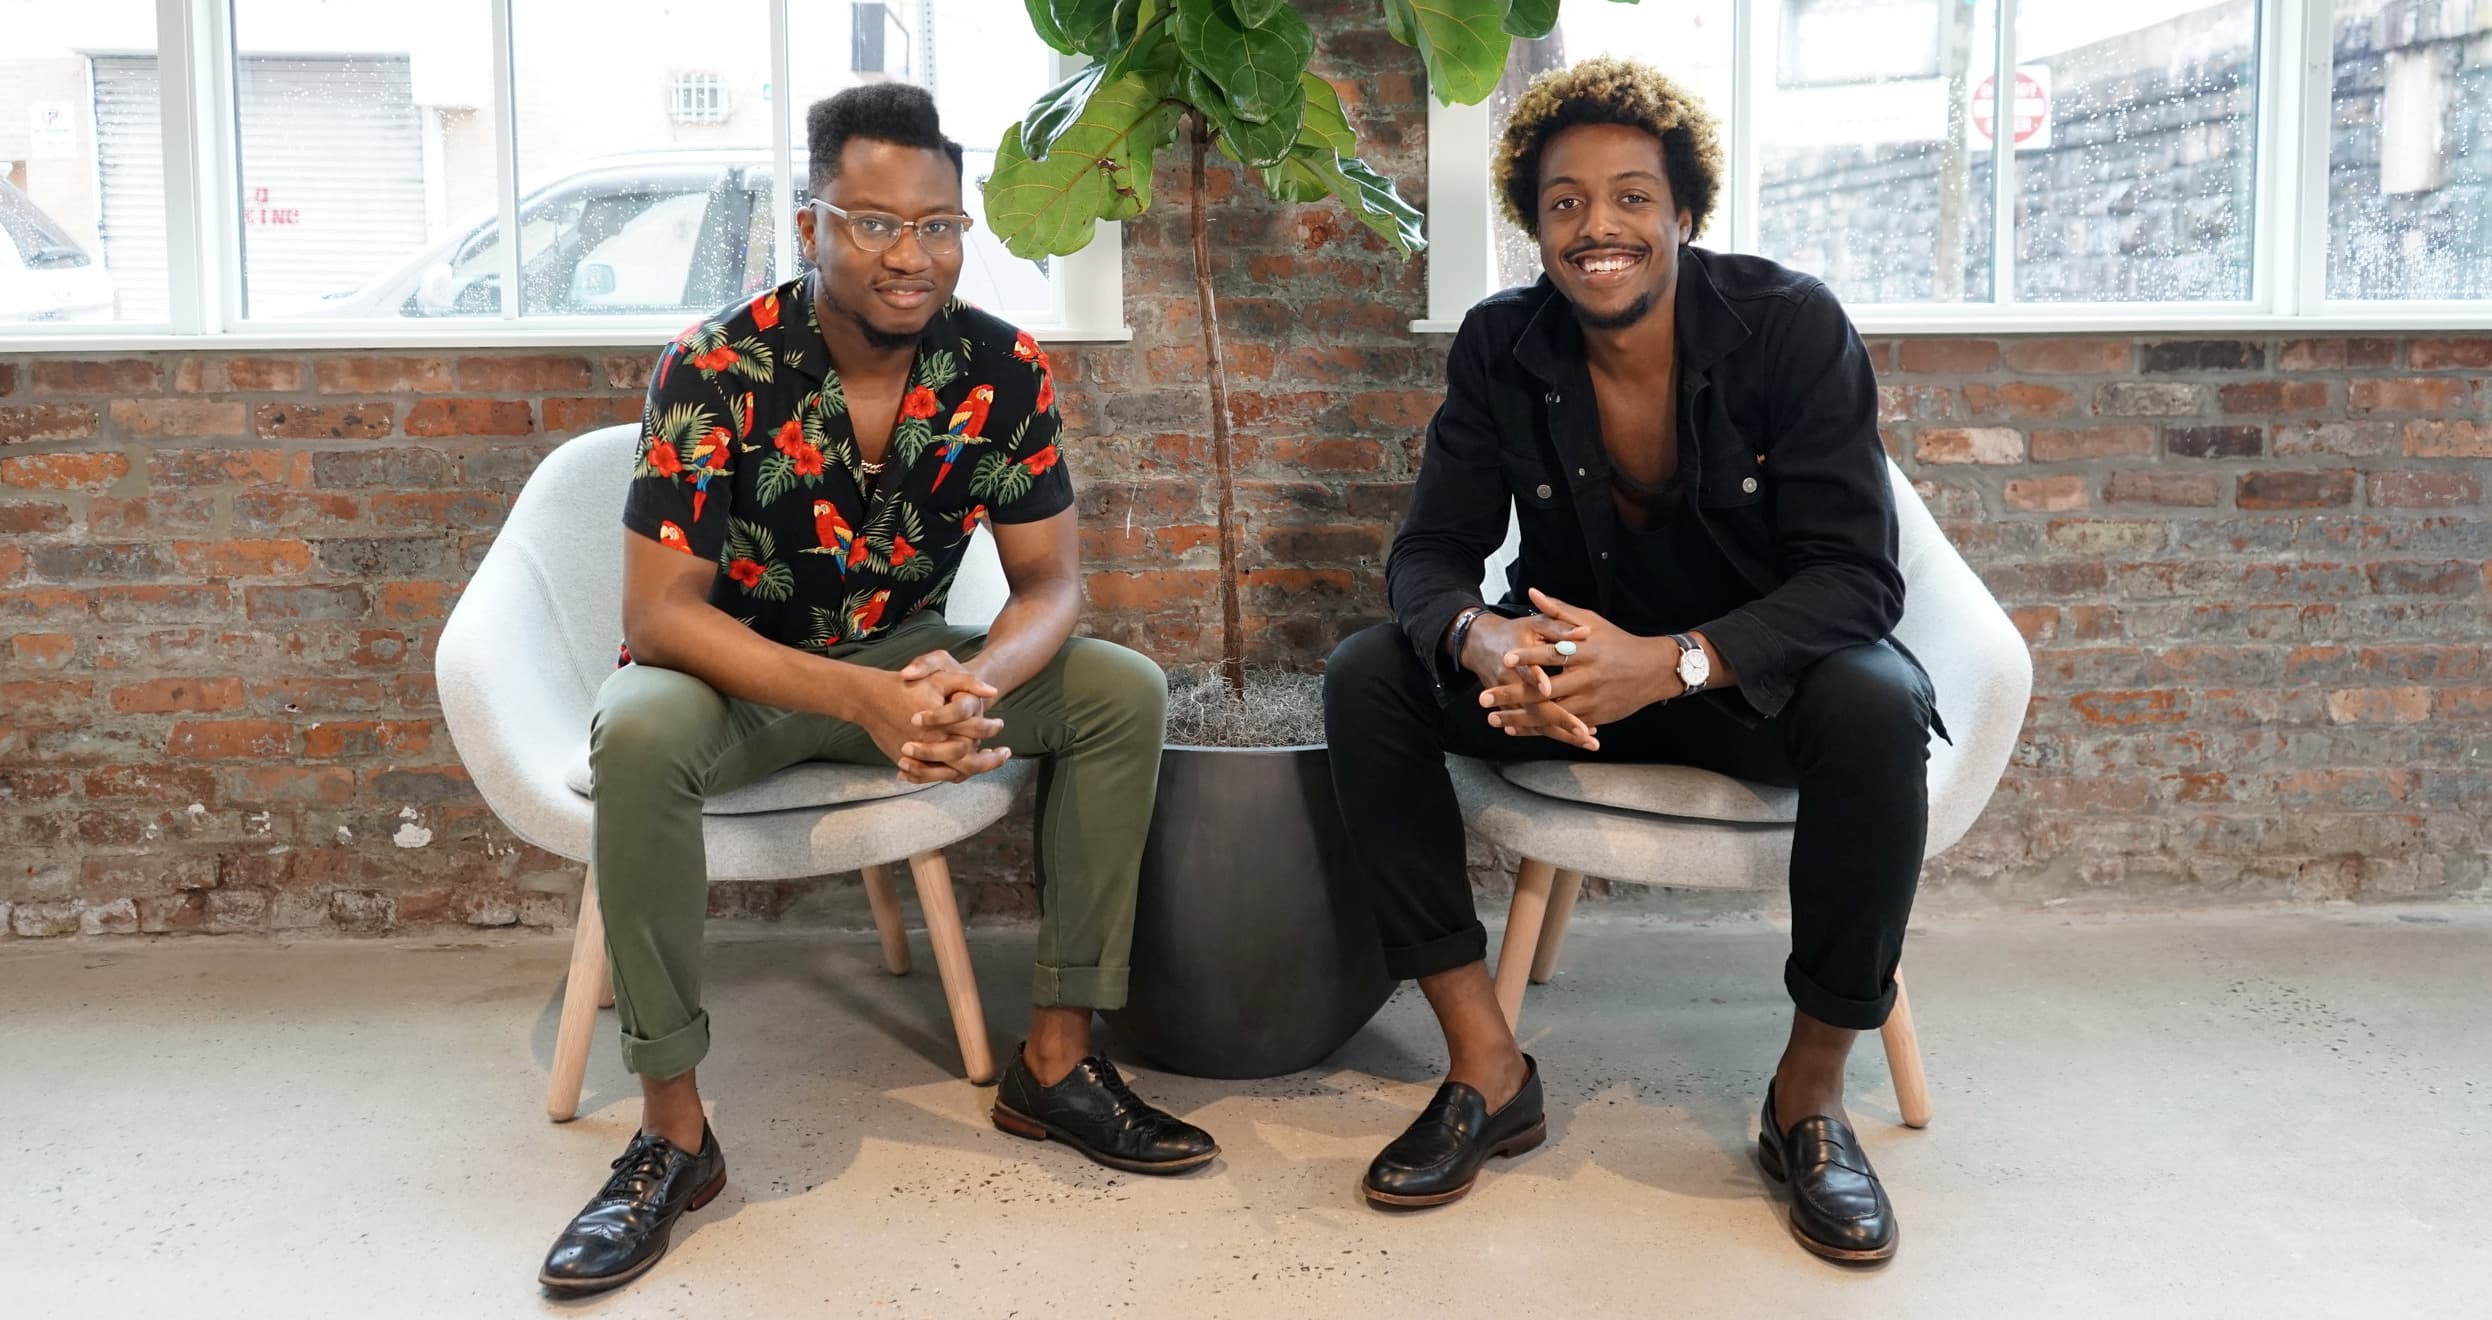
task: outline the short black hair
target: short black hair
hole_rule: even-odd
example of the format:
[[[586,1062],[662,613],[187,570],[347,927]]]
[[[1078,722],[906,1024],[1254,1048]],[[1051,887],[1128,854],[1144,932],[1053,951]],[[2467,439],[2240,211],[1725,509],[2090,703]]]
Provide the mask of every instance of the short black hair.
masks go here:
[[[1725,166],[1717,122],[1698,98],[1647,64],[1603,56],[1537,76],[1513,109],[1493,159],[1493,172],[1509,220],[1536,237],[1541,159],[1547,143],[1563,129],[1586,124],[1616,124],[1644,130],[1660,141],[1666,176],[1676,205],[1690,213],[1692,234],[1701,237],[1715,204]]]
[[[809,189],[819,192],[836,178],[843,149],[854,138],[943,152],[960,173],[964,162],[963,147],[943,135],[934,98],[926,89],[910,83],[886,82],[850,88],[813,104],[808,111]]]

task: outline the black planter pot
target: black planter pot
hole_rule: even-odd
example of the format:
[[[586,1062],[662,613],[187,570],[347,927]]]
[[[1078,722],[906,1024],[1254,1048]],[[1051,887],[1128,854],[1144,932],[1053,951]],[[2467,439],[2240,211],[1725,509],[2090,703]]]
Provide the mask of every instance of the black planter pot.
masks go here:
[[[1128,1007],[1106,1015],[1121,1040],[1154,1065],[1179,1073],[1210,1078],[1263,1078],[1311,1067],[1333,1052],[1372,1017],[1392,991],[1367,903],[1357,888],[1348,839],[1338,813],[1323,747],[1274,749],[1167,748],[1162,761],[1155,812],[1143,860]]]

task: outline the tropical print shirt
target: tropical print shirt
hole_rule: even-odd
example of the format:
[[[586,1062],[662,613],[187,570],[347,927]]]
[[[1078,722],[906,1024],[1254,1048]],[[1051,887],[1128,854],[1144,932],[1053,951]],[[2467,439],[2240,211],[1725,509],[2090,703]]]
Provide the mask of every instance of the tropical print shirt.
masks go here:
[[[808,275],[688,329],[663,352],[653,373],[624,518],[626,528],[719,566],[707,599],[773,641],[812,652],[885,634],[920,609],[940,609],[979,520],[1006,524],[1041,521],[1071,506],[1073,489],[1057,447],[1060,426],[1048,360],[1030,335],[954,299],[924,329],[881,477],[864,473],[840,378],[828,359]]]

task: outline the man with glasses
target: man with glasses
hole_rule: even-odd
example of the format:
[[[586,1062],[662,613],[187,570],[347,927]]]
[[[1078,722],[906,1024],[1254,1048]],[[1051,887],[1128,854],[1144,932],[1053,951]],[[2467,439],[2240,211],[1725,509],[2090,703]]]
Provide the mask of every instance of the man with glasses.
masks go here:
[[[1135,894],[1163,734],[1166,680],[1149,658],[1072,632],[1081,605],[1077,531],[1047,359],[1027,334],[954,300],[965,232],[960,147],[943,136],[930,95],[903,83],[847,91],[810,109],[810,191],[797,222],[809,274],[690,329],[659,357],[625,512],[625,654],[599,695],[593,723],[594,855],[626,1065],[642,1079],[643,1122],[606,1183],[555,1243],[539,1276],[556,1293],[595,1292],[634,1279],[664,1255],[675,1222],[724,1187],[725,1165],[694,1081],[711,1036],[699,989],[706,878],[701,829],[703,800],[807,759],[891,766],[910,783],[961,782],[1023,753],[1047,756],[1038,837],[1043,906],[1029,1036],[1000,1083],[992,1121],[1008,1133],[1063,1141],[1104,1165],[1154,1175],[1200,1167],[1218,1153],[1209,1135],[1142,1102],[1089,1043],[1092,1012],[1124,1004]],[[1012,594],[988,633],[950,627],[940,612],[973,530],[989,524]]]

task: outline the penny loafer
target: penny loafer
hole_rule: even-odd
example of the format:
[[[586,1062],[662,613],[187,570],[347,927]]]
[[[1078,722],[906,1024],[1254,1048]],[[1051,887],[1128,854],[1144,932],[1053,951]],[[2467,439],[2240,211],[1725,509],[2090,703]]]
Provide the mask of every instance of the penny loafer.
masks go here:
[[[1805,1117],[1785,1132],[1777,1120],[1773,1088],[1770,1082],[1762,1113],[1758,1150],[1760,1165],[1776,1183],[1787,1183],[1790,1191],[1789,1231],[1805,1249],[1829,1260],[1858,1263],[1884,1261],[1895,1254],[1900,1236],[1894,1211],[1852,1129],[1840,1119],[1821,1115]]]
[[[556,1240],[540,1272],[540,1283],[548,1290],[568,1296],[598,1292],[630,1282],[656,1264],[669,1248],[673,1226],[683,1214],[703,1207],[724,1188],[726,1172],[722,1148],[705,1123],[702,1150],[688,1153],[652,1132],[637,1132],[622,1156],[612,1162],[613,1175]]]
[[[1033,1140],[1054,1140],[1069,1144],[1099,1164],[1147,1175],[1177,1174],[1201,1166],[1219,1155],[1219,1146],[1208,1133],[1146,1103],[1132,1092],[1112,1063],[1099,1055],[1084,1059],[1053,1086],[1041,1085],[1028,1067],[1025,1053],[1019,1053],[1000,1082],[991,1120],[1002,1131]]]
[[[1518,1155],[1539,1146],[1546,1138],[1545,1098],[1535,1059],[1525,1054],[1526,1079],[1514,1097],[1492,1115],[1481,1092],[1466,1084],[1449,1081],[1442,1085],[1416,1121],[1373,1160],[1361,1184],[1368,1201],[1394,1207],[1424,1207],[1449,1203],[1468,1194],[1489,1157]]]

